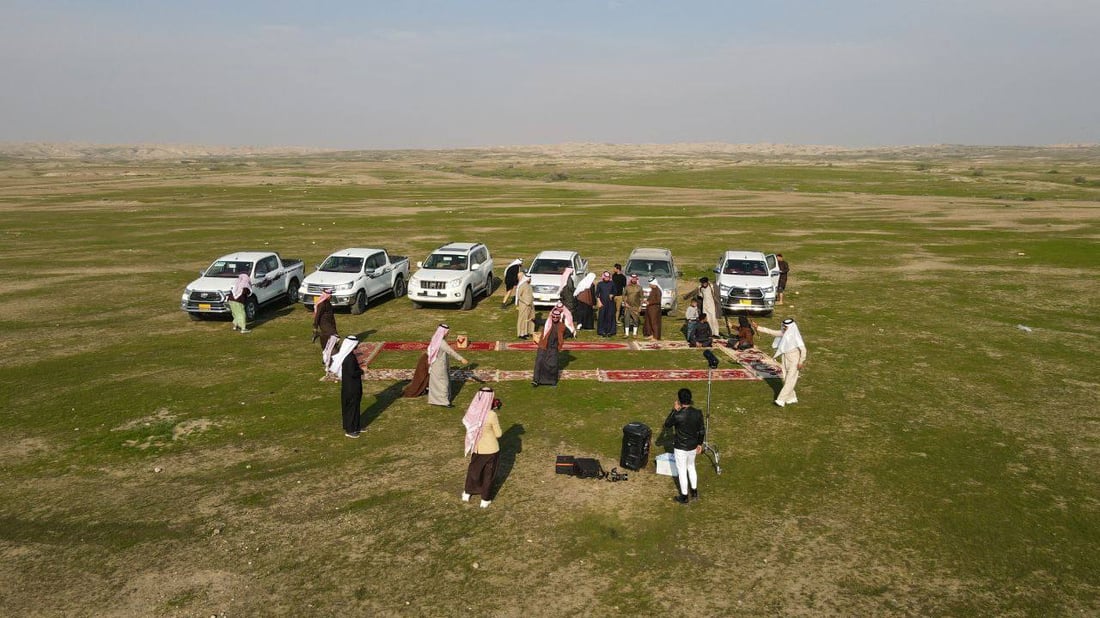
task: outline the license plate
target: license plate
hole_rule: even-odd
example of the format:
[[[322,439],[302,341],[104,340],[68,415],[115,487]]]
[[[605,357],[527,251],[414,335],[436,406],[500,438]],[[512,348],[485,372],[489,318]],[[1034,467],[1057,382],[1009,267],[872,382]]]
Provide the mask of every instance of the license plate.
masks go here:
[[[442,292],[435,292],[435,296],[438,297],[444,297],[446,293]]]
[[[740,299],[738,304],[745,305],[751,305],[752,303],[753,302],[749,299]]]
[[[206,311],[212,310],[211,309],[211,304],[204,303],[200,303],[198,306],[199,310]]]

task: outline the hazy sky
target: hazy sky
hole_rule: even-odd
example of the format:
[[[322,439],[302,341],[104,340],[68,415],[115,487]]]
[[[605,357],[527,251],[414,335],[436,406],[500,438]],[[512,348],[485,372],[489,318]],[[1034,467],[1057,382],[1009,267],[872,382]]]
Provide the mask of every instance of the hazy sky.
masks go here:
[[[726,0],[357,1],[247,0],[0,0],[0,141],[57,141],[362,148],[419,148],[572,142],[653,143],[719,141],[862,146],[942,143],[1020,145],[1100,141],[1100,1],[1094,0]]]

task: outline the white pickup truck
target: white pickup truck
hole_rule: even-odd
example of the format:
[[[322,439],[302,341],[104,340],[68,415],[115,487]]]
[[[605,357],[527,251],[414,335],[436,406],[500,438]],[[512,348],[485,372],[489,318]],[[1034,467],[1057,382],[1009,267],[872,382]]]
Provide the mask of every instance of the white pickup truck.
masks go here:
[[[771,315],[774,310],[776,299],[776,288],[780,273],[776,256],[756,251],[736,251],[730,250],[723,254],[714,270],[721,296],[720,304],[727,311],[735,313],[747,313]]]
[[[228,304],[228,296],[238,276],[243,273],[250,276],[253,293],[244,305],[248,321],[254,320],[260,306],[284,299],[290,304],[298,301],[299,282],[303,279],[304,265],[300,259],[282,259],[277,252],[237,252],[218,258],[206,269],[200,272],[200,278],[189,283],[181,296],[181,309],[189,314],[191,318],[197,320],[209,315],[228,315],[230,311]]]
[[[408,257],[390,255],[386,250],[374,248],[349,248],[331,254],[318,267],[316,271],[305,278],[299,291],[301,302],[311,311],[318,295],[326,288],[333,290],[331,300],[333,306],[349,306],[352,314],[361,314],[372,300],[391,294],[397,299],[405,294],[409,273]]]

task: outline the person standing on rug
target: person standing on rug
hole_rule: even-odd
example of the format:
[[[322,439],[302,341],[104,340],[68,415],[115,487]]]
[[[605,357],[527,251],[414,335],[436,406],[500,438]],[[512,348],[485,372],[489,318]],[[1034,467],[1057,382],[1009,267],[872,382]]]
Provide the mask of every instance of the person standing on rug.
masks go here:
[[[247,327],[247,316],[245,308],[245,304],[252,293],[250,276],[246,273],[241,273],[237,278],[230,293],[228,301],[232,316],[233,330],[237,330],[242,333],[247,333],[251,332]]]
[[[704,276],[699,279],[699,285],[681,297],[684,299],[696,298],[700,299],[699,311],[709,316],[712,332],[716,336],[720,336],[721,330],[721,323],[723,320],[723,315],[720,304],[719,293],[715,287],[710,282],[708,277]]]
[[[630,276],[622,297],[623,309],[624,338],[631,335],[637,337],[638,326],[641,320],[641,310],[643,295],[643,291],[640,285],[638,276],[635,274]]]
[[[506,308],[510,298],[519,281],[523,261],[520,257],[510,263],[507,267],[504,274],[503,285],[505,291],[501,306],[502,308]]]
[[[777,285],[777,305],[784,305],[784,293],[787,283],[789,268],[789,264],[784,258],[782,253],[776,253],[777,263],[780,273]]]
[[[577,329],[581,330],[585,329],[592,330],[594,326],[594,309],[596,302],[595,289],[593,285],[595,278],[595,273],[588,273],[576,288],[574,293],[575,299],[575,309],[571,309],[575,316]]]
[[[617,263],[613,267],[613,272],[611,277],[615,287],[615,305],[616,303],[615,315],[616,323],[622,319],[622,309],[623,295],[628,282],[626,275],[622,271],[622,265]]]
[[[535,317],[533,289],[530,283],[530,278],[523,272],[516,286],[515,295],[515,301],[517,308],[517,335],[519,339],[528,339],[534,334],[534,321]]]
[[[663,426],[675,430],[673,452],[678,474],[678,495],[673,499],[682,505],[699,499],[697,470],[695,464],[696,456],[702,452],[705,438],[705,425],[702,412],[693,407],[691,390],[682,387],[677,394],[677,399]]]
[[[343,426],[346,438],[358,438],[360,433],[361,405],[363,391],[362,384],[363,371],[358,356],[355,351],[360,342],[356,336],[352,335],[344,339],[340,349],[332,358],[332,366],[336,368],[334,372],[339,378],[341,385],[341,404]]]
[[[604,271],[601,278],[595,289],[597,304],[599,308],[597,330],[597,334],[602,337],[613,337],[617,331],[617,301],[618,295],[610,272]]]
[[[324,288],[314,303],[313,314],[313,330],[314,340],[319,341],[322,352],[322,360],[327,370],[330,364],[331,357],[339,337],[335,320],[334,309],[331,303],[332,288]],[[320,379],[333,381],[334,377],[331,371],[326,371],[326,375]]]
[[[423,393],[421,384],[428,389],[428,404],[452,408],[449,358],[453,358],[464,365],[468,364],[468,361],[452,349],[445,339],[450,329],[446,324],[440,324],[433,336],[423,357],[419,362],[411,383],[406,388],[404,392],[405,396],[418,396]],[[421,375],[422,366],[424,375]]]
[[[661,339],[661,307],[662,291],[659,284],[655,278],[651,278],[649,282],[649,291],[645,303],[645,322],[644,326],[650,341],[657,341]]]
[[[567,324],[565,319],[566,309],[560,303],[550,313],[550,318],[544,325],[543,331],[538,343],[538,347],[533,374],[532,386],[537,387],[541,385],[550,386],[556,386],[558,382],[560,373],[559,364],[559,353],[564,343]]]
[[[783,370],[783,386],[773,403],[781,407],[798,402],[795,390],[800,371],[803,367],[807,357],[807,351],[798,326],[793,318],[788,318],[783,321],[780,331],[760,326],[753,320],[752,325],[757,331],[776,336],[772,346],[777,357],[781,357],[781,362]]]
[[[559,301],[572,313],[576,313],[575,284],[572,277],[574,270],[572,267],[566,267],[562,272],[559,284]]]
[[[499,438],[503,435],[499,422],[497,411],[503,406],[501,400],[494,397],[493,388],[483,387],[478,392],[469,406],[462,421],[466,430],[464,456],[471,456],[461,500],[468,503],[472,495],[479,495],[481,499],[480,508],[487,508],[492,502],[492,488],[500,454]]]

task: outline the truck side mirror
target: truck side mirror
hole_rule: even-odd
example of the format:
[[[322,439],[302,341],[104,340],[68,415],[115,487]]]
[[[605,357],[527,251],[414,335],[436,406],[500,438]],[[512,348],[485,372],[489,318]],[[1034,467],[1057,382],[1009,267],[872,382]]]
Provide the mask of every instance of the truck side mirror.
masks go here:
[[[423,265],[421,261],[417,261],[415,264],[417,268],[423,268]]]
[[[477,263],[475,263],[470,266],[471,271],[475,271],[480,270],[481,265]]]

